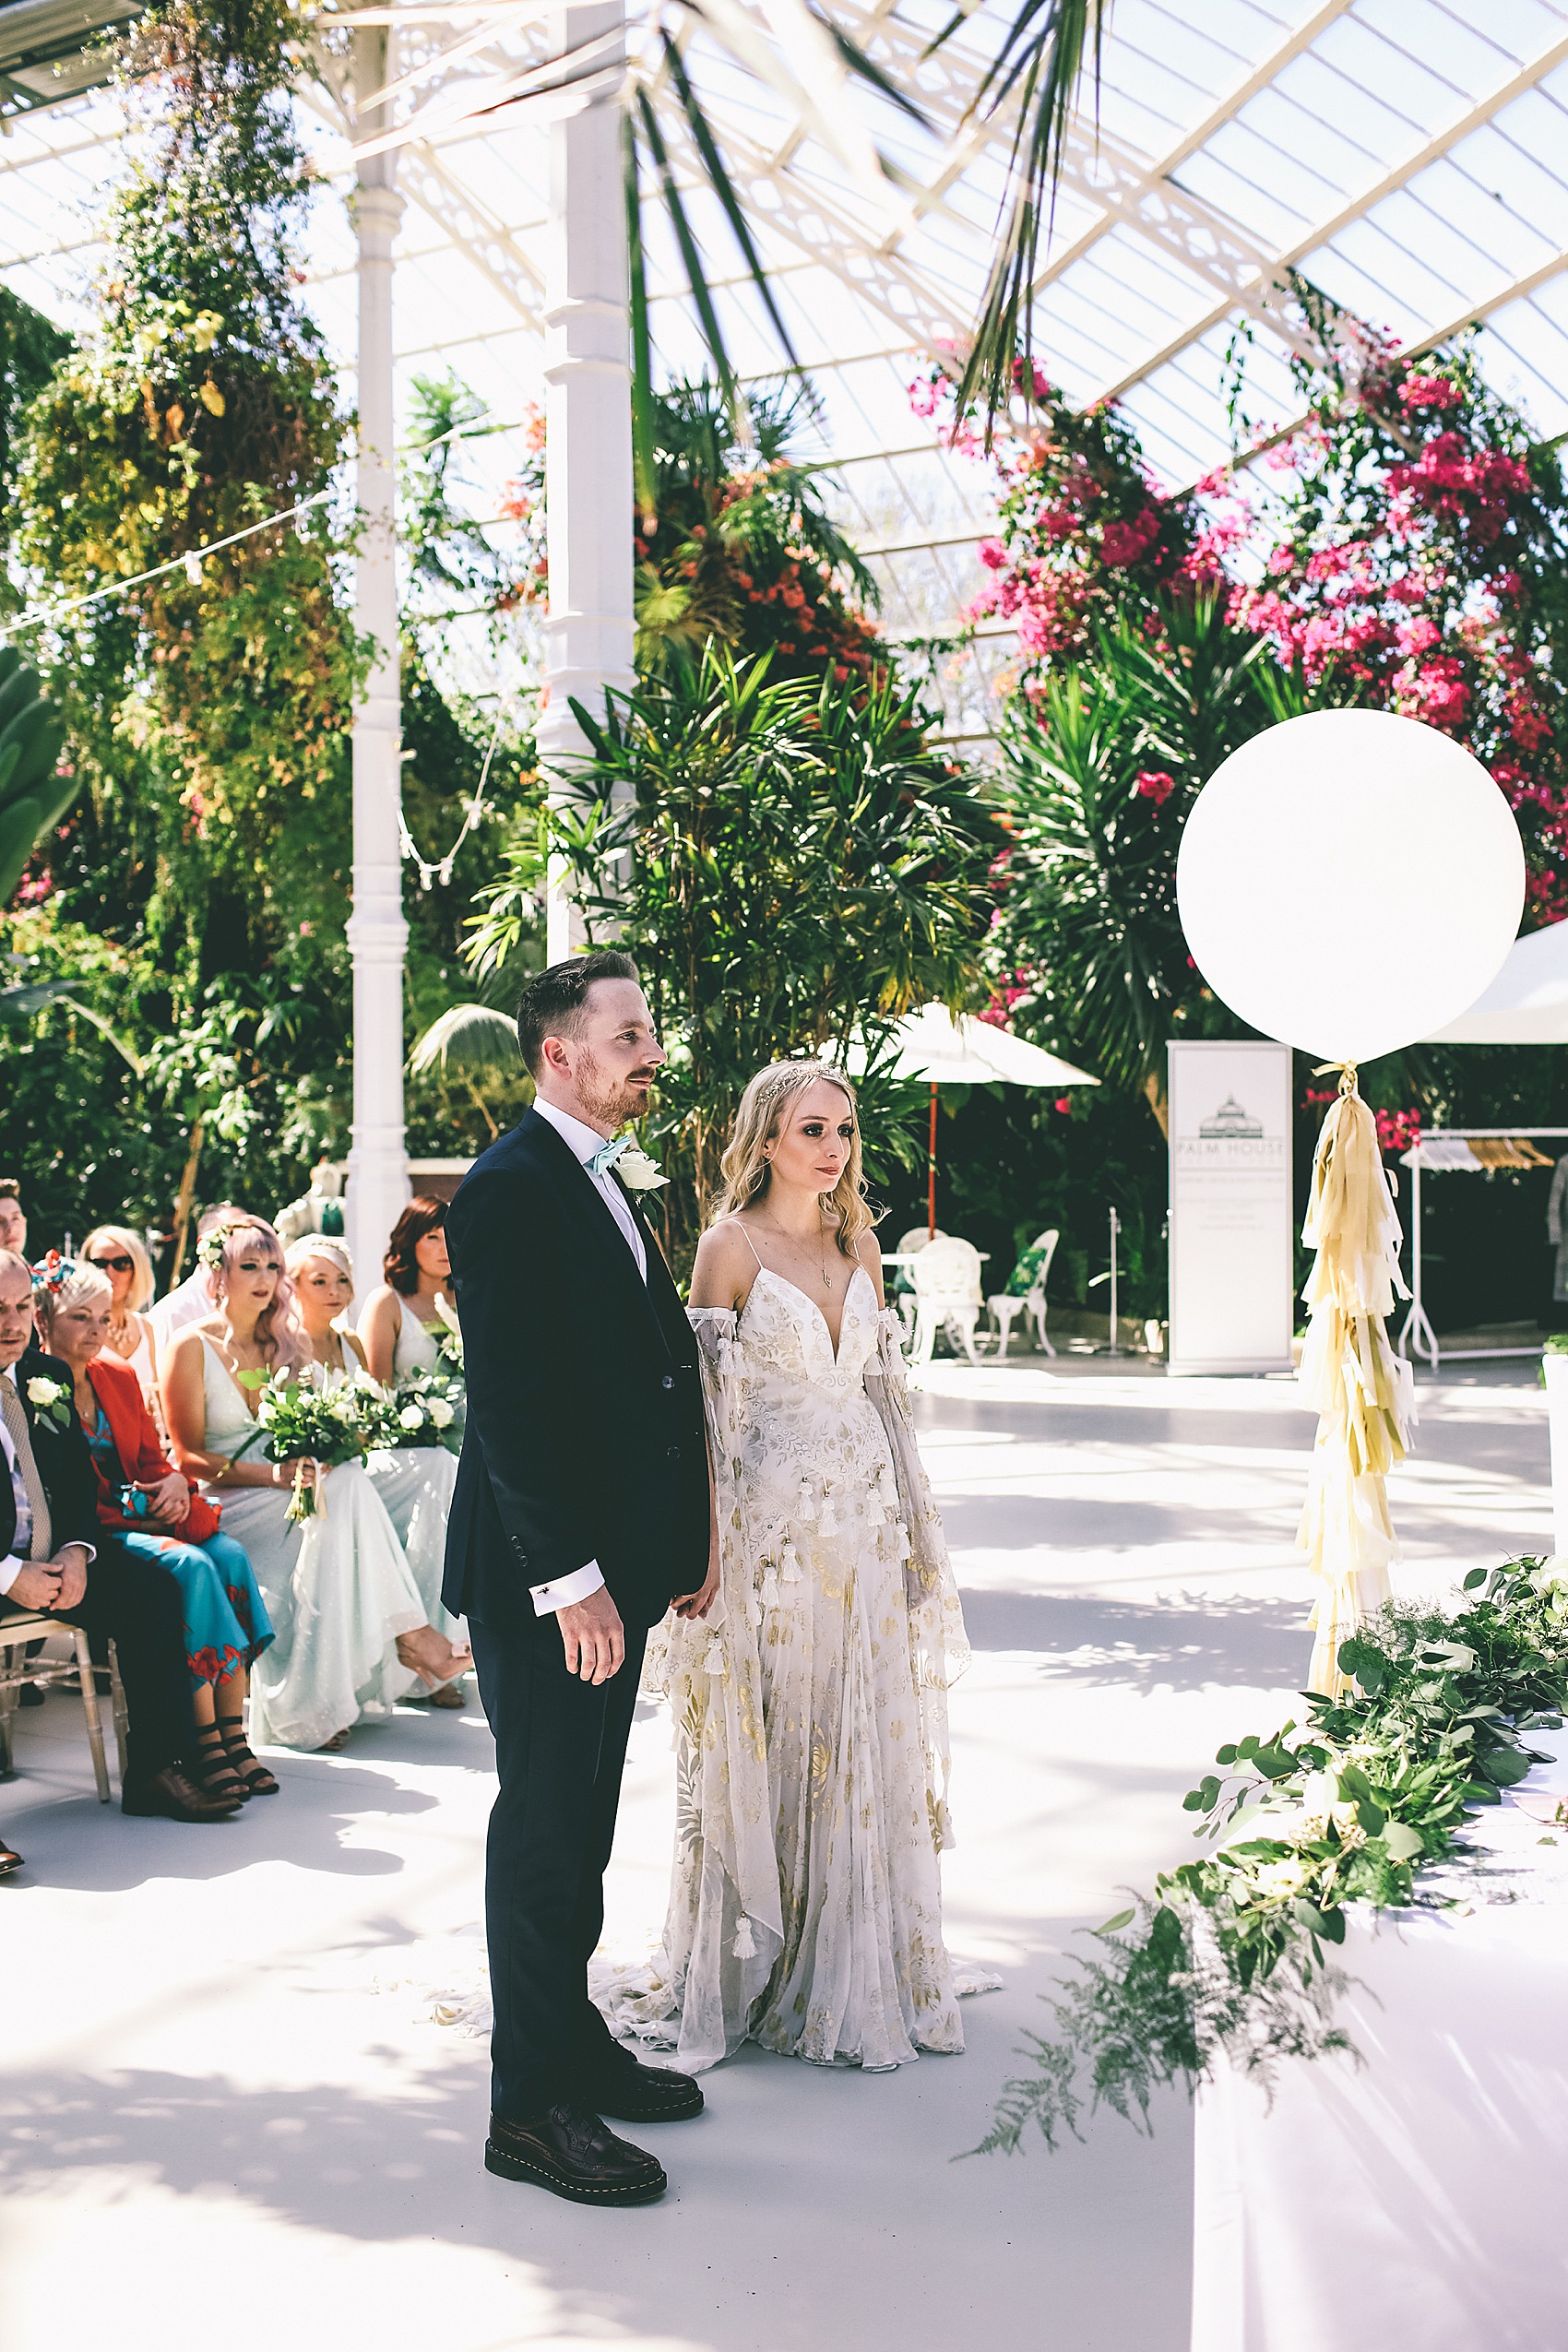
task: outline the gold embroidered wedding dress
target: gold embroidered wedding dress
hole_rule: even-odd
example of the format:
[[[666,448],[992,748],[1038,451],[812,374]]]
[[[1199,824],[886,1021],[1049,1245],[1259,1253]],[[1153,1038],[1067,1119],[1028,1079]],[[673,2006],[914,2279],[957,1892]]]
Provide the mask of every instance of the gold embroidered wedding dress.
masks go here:
[[[687,2072],[711,2065],[746,2039],[817,2062],[887,2068],[925,2050],[963,2049],[952,1965],[943,1943],[938,1854],[948,1842],[946,1688],[968,1660],[958,1596],[913,1435],[896,1314],[881,1311],[863,1268],[850,1276],[837,1356],[821,1309],[795,1285],[762,1268],[741,1313],[695,1310],[716,1477],[722,1561],[721,1591],[706,1621],[667,1618],[651,1639],[643,1684],[671,1701],[677,1749],[677,1849],[663,1944],[653,1969],[595,1970],[595,1993],[615,2030],[672,2048]]]

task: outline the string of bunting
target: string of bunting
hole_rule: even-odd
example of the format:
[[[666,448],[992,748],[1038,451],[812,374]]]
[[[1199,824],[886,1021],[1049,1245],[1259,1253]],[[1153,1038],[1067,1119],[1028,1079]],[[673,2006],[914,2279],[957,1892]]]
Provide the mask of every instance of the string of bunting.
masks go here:
[[[412,837],[399,800],[398,825],[402,856],[417,868],[422,891],[428,892],[437,880],[443,887],[449,886],[456,861],[466,840],[488,814],[483,795],[493,759],[500,743],[503,728],[514,699],[514,690],[508,689],[502,696],[474,794],[463,801],[464,817],[458,835],[445,856],[434,861],[425,859]]]
[[[37,608],[0,626],[0,643],[22,630],[113,597],[182,568],[192,586],[199,585],[204,559],[262,531],[281,526],[325,502],[331,493],[325,488],[282,511],[129,577],[110,582],[88,593]]]

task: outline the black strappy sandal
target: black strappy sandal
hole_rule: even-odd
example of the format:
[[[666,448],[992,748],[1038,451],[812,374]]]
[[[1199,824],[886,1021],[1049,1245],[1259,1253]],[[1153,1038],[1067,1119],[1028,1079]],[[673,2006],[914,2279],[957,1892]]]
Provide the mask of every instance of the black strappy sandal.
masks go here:
[[[222,1740],[223,1753],[245,1797],[280,1793],[280,1784],[274,1775],[254,1756],[244,1737],[242,1716],[218,1716],[217,1723]]]
[[[244,1802],[251,1794],[227,1754],[221,1726],[216,1721],[197,1725],[197,1749],[194,1763],[193,1776],[206,1794],[232,1802]]]

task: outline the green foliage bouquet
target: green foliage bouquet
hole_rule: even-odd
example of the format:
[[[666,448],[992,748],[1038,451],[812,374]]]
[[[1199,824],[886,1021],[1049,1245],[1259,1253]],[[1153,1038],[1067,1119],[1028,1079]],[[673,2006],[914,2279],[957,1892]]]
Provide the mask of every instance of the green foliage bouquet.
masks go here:
[[[317,1366],[309,1366],[298,1374],[285,1368],[268,1379],[261,1374],[240,1375],[245,1385],[261,1385],[257,1407],[257,1431],[233,1458],[240,1459],[257,1441],[262,1443],[266,1458],[275,1463],[295,1462],[296,1467],[287,1517],[296,1523],[325,1514],[324,1472],[350,1461],[363,1462],[373,1449],[386,1443],[385,1394],[373,1384],[360,1379],[327,1386]]]

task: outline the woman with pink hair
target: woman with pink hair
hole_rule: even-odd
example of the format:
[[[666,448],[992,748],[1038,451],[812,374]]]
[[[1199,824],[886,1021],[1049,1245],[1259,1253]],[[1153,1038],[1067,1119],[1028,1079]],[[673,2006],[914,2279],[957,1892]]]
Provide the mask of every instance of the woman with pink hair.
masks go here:
[[[322,1508],[301,1526],[286,1516],[296,1463],[266,1461],[255,1440],[259,1387],[280,1372],[307,1377],[312,1352],[298,1320],[280,1240],[265,1219],[248,1217],[225,1218],[198,1245],[216,1299],[212,1315],[178,1332],[161,1360],[163,1407],[175,1463],[222,1503],[224,1526],[248,1551],[275,1630],[275,1643],[252,1673],[252,1738],[303,1749],[339,1748],[357,1721],[385,1717],[418,1681],[435,1689],[467,1669],[471,1659],[429,1624],[423,1601],[388,1516],[361,1464],[344,1463],[326,1472]]]

